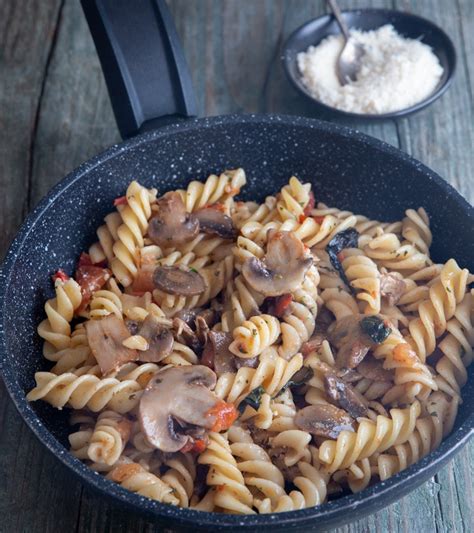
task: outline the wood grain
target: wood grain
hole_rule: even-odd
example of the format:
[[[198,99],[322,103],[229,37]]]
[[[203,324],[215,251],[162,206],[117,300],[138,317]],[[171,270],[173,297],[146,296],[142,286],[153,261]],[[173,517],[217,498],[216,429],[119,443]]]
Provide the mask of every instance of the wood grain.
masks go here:
[[[119,139],[103,78],[93,44],[77,0],[49,0],[45,2],[22,0],[0,0],[0,225],[0,258],[25,215],[52,186],[77,165]],[[280,61],[282,44],[297,26],[325,11],[325,3],[294,0],[170,0],[169,4],[190,66],[201,116],[240,112],[279,112],[323,118],[303,102],[286,80]],[[0,528],[0,532],[35,531],[55,531],[97,532],[126,531],[148,532],[161,530],[138,516],[114,506],[84,488],[49,455],[24,426],[0,384]],[[358,129],[403,149],[436,170],[472,202],[474,198],[473,115],[474,59],[474,2],[470,0],[350,0],[340,2],[344,8],[375,6],[408,10],[431,19],[443,27],[452,38],[458,52],[458,68],[454,84],[441,100],[415,117],[376,124],[354,124]],[[375,531],[409,532],[414,531],[465,532],[473,530],[474,443],[471,443],[456,459],[425,485],[386,509],[337,530],[341,533]]]

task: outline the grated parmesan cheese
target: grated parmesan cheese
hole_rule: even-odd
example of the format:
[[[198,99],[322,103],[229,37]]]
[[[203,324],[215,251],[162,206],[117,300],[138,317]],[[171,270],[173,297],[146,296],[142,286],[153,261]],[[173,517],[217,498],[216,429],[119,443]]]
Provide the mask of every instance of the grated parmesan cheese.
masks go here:
[[[418,103],[428,97],[434,91],[440,80],[443,70],[436,56],[429,47],[418,40],[405,38],[399,35],[391,25],[385,25],[376,30],[366,32],[351,30],[351,36],[364,45],[365,51],[361,61],[361,67],[356,81],[341,86],[336,76],[336,62],[343,45],[342,35],[329,36],[317,46],[310,46],[307,51],[298,54],[297,61],[304,85],[316,99],[330,106],[344,111],[367,114],[380,114],[404,109]]]

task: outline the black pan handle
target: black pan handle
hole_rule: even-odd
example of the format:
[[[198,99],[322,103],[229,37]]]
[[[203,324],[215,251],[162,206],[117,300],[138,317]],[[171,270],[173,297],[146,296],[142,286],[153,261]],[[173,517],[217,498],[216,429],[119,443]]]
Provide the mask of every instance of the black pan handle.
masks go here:
[[[105,77],[116,120],[122,137],[127,138],[140,132],[196,115],[196,104],[191,79],[179,39],[170,14],[164,0],[81,0],[82,5],[99,57]]]

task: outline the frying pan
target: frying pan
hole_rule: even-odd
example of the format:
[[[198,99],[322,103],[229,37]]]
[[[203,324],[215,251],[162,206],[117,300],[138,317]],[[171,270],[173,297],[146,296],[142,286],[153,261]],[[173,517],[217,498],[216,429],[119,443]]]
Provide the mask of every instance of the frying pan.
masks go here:
[[[474,268],[474,242],[471,237],[474,219],[474,209],[451,187],[436,174],[414,159],[380,141],[334,124],[291,116],[230,116],[194,119],[195,107],[190,79],[171,19],[163,0],[83,0],[83,5],[104,70],[118,124],[123,137],[130,138],[85,163],[59,183],[27,218],[8,252],[0,277],[0,365],[7,388],[21,416],[44,445],[86,484],[123,506],[128,506],[166,527],[186,529],[274,530],[327,528],[360,518],[393,502],[431,477],[459,451],[474,431],[474,398],[472,382],[464,390],[464,399],[453,432],[437,450],[402,473],[362,491],[314,508],[275,515],[243,516],[203,513],[160,504],[129,492],[93,472],[67,452],[67,414],[40,402],[29,405],[24,396],[34,384],[33,373],[45,367],[36,327],[42,317],[45,298],[53,296],[49,276],[60,267],[72,273],[77,258],[95,239],[95,230],[112,207],[112,200],[122,194],[130,180],[135,179],[147,186],[157,186],[161,192],[186,186],[190,179],[204,179],[209,173],[242,166],[249,179],[242,198],[259,200],[281,188],[292,174],[312,183],[318,200],[382,220],[400,220],[406,208],[424,206],[431,216],[434,239],[432,251],[435,261],[442,261],[453,255],[464,267]]]

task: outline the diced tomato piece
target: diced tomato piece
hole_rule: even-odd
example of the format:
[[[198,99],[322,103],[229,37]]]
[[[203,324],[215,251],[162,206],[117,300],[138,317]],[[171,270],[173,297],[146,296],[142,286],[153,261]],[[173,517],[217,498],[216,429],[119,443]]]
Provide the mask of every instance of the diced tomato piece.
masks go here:
[[[84,252],[82,252],[79,258],[79,260],[77,266],[79,268],[83,266],[91,266],[94,264],[93,263],[89,254]]]
[[[59,279],[60,281],[65,282],[71,278],[61,269],[59,269],[52,277],[53,282],[55,282]]]
[[[309,216],[311,212],[315,205],[315,199],[314,195],[312,191],[310,191],[309,196],[309,200],[304,210],[304,214],[305,216]]]
[[[238,413],[235,407],[232,403],[228,403],[222,400],[219,400],[214,407],[207,412],[207,416],[216,418],[210,431],[220,432],[228,429],[233,423],[237,419]]]
[[[153,282],[153,278],[154,268],[145,268],[141,267],[138,271],[137,275],[132,284],[131,289],[133,295],[141,296],[147,292],[152,292],[155,288]]]
[[[285,313],[291,303],[293,299],[292,295],[288,293],[277,297],[275,301],[275,315],[278,317],[282,317]]]
[[[300,216],[299,214],[298,222],[301,224],[306,220],[307,216],[303,214],[301,214]]]
[[[342,251],[337,254],[338,261],[342,263],[346,257],[345,256],[344,252]]]
[[[127,198],[126,196],[122,196],[115,199],[114,200],[113,205],[117,207],[117,206],[122,205],[123,205],[127,204]]]
[[[323,223],[325,216],[324,216],[318,215],[320,216],[313,216],[313,218],[317,223],[321,225]]]
[[[208,443],[208,441],[203,439],[198,439],[196,440],[191,440],[186,443],[181,449],[180,451],[183,453],[189,452],[199,454],[203,452],[207,447]]]
[[[78,311],[82,311],[88,303],[93,293],[94,292],[102,288],[111,276],[111,272],[107,269],[102,268],[94,265],[89,265],[85,264],[78,267],[75,274],[75,278],[81,287],[82,297],[82,302]]]

